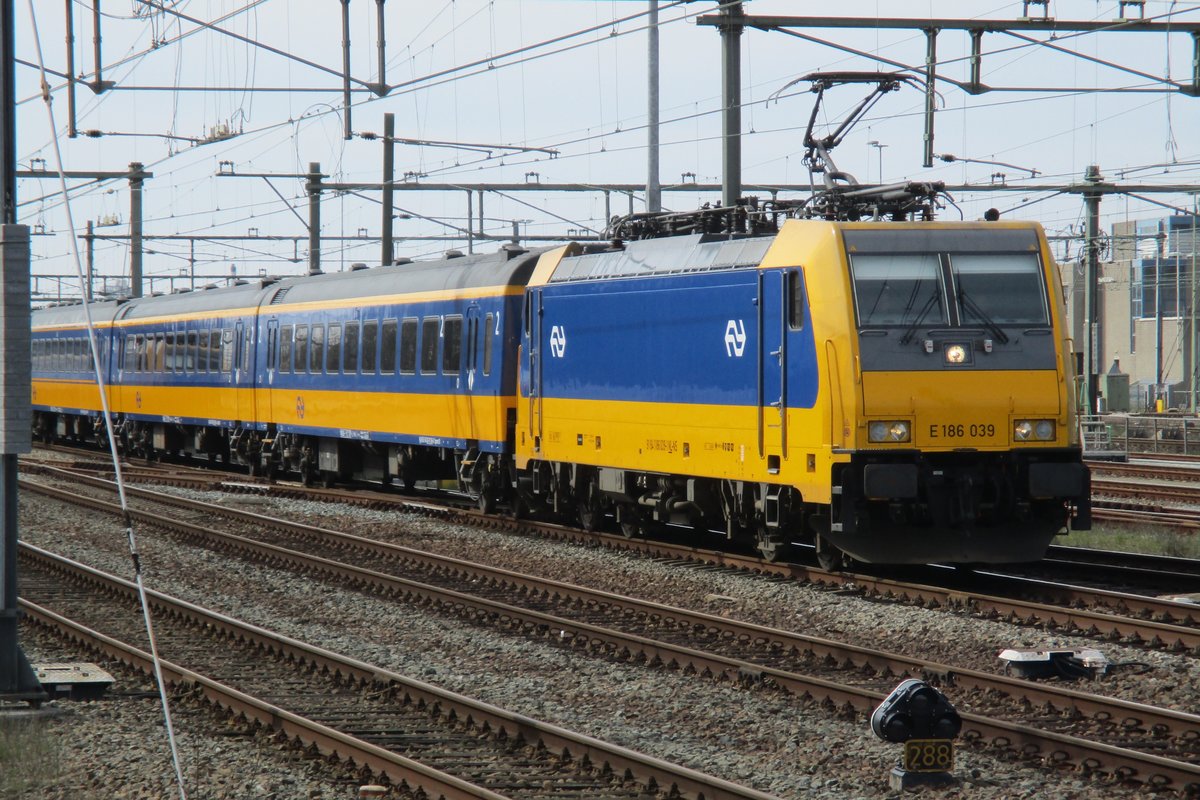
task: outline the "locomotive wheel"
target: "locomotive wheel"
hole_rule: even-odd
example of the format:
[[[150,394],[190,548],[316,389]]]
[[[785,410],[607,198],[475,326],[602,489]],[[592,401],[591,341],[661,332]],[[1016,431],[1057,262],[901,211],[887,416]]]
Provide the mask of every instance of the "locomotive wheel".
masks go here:
[[[792,548],[791,544],[783,534],[777,530],[768,531],[765,527],[760,525],[757,534],[757,549],[765,560],[773,562],[781,561],[787,558],[791,553]]]
[[[819,566],[824,569],[831,572],[842,571],[848,567],[848,559],[845,553],[822,537],[816,536],[816,555]]]
[[[489,487],[485,486],[480,487],[477,499],[477,506],[479,511],[484,514],[492,514],[495,510],[496,505],[494,497],[490,492]]]
[[[518,493],[514,491],[509,499],[508,516],[514,520],[519,520],[525,518],[528,513],[528,507],[525,502]]]
[[[621,532],[624,537],[632,539],[642,535],[643,529],[640,519],[632,506],[625,506],[621,508],[619,513],[620,521],[619,527]]]

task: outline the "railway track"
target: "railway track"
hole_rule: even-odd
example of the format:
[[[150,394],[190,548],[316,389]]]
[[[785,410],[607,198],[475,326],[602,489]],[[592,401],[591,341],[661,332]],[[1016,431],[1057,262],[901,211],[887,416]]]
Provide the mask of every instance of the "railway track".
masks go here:
[[[406,500],[387,495],[348,493],[357,505],[373,508],[399,508],[463,523],[538,535],[557,540],[628,551],[656,558],[673,559],[786,578],[839,589],[850,587],[857,592],[930,607],[959,607],[983,615],[1089,633],[1102,637],[1137,641],[1156,646],[1200,652],[1200,605],[1175,599],[1060,583],[1041,577],[1026,577],[1019,573],[998,571],[976,573],[927,567],[888,571],[884,574],[830,572],[804,564],[769,562],[757,557],[658,540],[636,539],[527,520],[514,520],[438,504],[432,500]],[[303,529],[310,526],[277,520],[220,505],[206,504],[145,489],[127,487],[126,494],[181,508],[203,507],[206,515],[246,521],[259,526]],[[284,487],[281,494],[275,486],[239,483],[222,489],[312,499],[301,487]],[[100,489],[112,489],[111,481],[32,465],[30,470],[69,478]],[[1111,581],[1116,567],[1096,565],[1093,572]],[[1141,579],[1160,591],[1165,588],[1152,571]],[[333,490],[318,490],[317,498],[334,491],[334,500],[341,495]],[[30,484],[30,490],[46,492],[46,488]]]
[[[448,613],[542,637],[606,656],[664,663],[733,680],[770,683],[796,695],[818,698],[865,714],[877,705],[898,676],[917,675],[940,683],[954,692],[960,707],[981,709],[966,714],[968,740],[981,747],[1023,750],[1127,779],[1176,787],[1200,786],[1199,716],[876,651],[541,579],[338,533],[235,512],[259,540],[175,520],[157,520],[139,510],[139,521],[169,528],[193,543],[212,546],[256,560],[308,571],[322,579],[438,607]],[[80,502],[79,495],[50,490],[60,500]],[[216,508],[198,506],[210,517]]]
[[[664,796],[767,800],[772,796],[492,706],[151,591],[165,679],[179,691],[193,690],[214,705],[257,722],[265,730],[279,734],[432,797],[501,800],[505,798],[637,798]],[[21,605],[27,616],[83,645],[147,672],[152,669],[148,654],[139,649],[145,637],[134,584],[23,543],[20,550],[22,574]]]

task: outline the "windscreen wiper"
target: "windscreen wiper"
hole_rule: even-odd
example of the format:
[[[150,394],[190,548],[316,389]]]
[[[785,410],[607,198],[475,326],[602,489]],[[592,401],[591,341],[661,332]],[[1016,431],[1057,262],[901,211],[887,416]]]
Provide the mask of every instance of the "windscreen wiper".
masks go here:
[[[959,294],[959,300],[963,307],[967,309],[985,325],[992,333],[995,338],[1001,343],[1006,343],[1010,340],[1007,335],[999,326],[981,307],[960,289]]]
[[[938,299],[936,291],[929,298],[918,315],[908,327],[901,338],[900,343],[905,346],[912,340],[918,328]]]

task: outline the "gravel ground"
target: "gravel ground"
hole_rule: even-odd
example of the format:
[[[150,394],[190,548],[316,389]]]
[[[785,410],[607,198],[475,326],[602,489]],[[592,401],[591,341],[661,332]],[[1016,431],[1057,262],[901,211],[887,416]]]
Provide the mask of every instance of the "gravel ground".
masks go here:
[[[221,556],[171,544],[155,531],[138,532],[147,585],[290,635],[545,720],[788,798],[882,797],[894,795],[886,780],[899,748],[874,739],[865,722],[782,694],[694,680],[676,673],[588,658],[545,642],[525,640],[257,566],[227,562]],[[218,496],[217,502],[300,518],[319,524],[569,581],[906,652],[959,654],[958,663],[994,670],[998,649],[1010,646],[1097,646],[1092,642],[949,613],[890,604],[755,577],[686,568],[624,555],[459,527],[412,515],[356,510],[323,504]],[[161,733],[161,716],[155,699],[114,699],[95,703],[63,702],[74,721],[45,723],[62,745],[65,774],[89,776],[59,792],[26,797],[154,797],[170,780]],[[223,775],[188,788],[191,797],[354,797],[354,784],[321,782],[312,766],[256,741],[225,735],[204,716],[190,711],[177,716],[186,775]],[[956,787],[925,790],[946,798],[1128,796],[1138,792],[1013,763],[982,753],[959,750]],[[124,535],[116,523],[28,495],[22,499],[22,539],[120,574],[130,574]],[[1199,684],[1195,660],[1105,645],[1109,659],[1151,661],[1162,683]],[[80,660],[87,656],[36,641],[25,649],[35,659]],[[1118,693],[1135,692],[1143,678],[1117,686]]]

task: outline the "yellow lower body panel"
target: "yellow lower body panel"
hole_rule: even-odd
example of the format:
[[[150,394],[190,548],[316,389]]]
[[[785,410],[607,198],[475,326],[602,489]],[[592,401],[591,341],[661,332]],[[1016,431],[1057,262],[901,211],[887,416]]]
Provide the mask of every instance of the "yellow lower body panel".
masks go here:
[[[704,405],[549,399],[531,404],[527,398],[518,401],[517,466],[525,466],[529,460],[548,460],[668,474],[793,485],[811,502],[828,503],[830,466],[834,460],[848,460],[848,456],[834,456],[828,443],[829,416],[819,410],[789,410],[785,436],[777,409]]]
[[[862,377],[864,418],[859,421],[858,442],[860,447],[918,449],[928,451],[964,449],[1005,450],[1025,444],[1013,440],[1013,424],[1016,420],[1047,419],[1055,421],[1054,440],[1028,443],[1040,447],[1069,447],[1071,431],[1064,399],[1065,391],[1055,371],[976,371],[958,372],[866,372]],[[911,424],[911,442],[896,445],[871,443],[868,437],[868,424],[875,420],[904,420]]]

